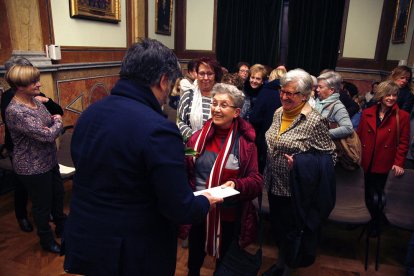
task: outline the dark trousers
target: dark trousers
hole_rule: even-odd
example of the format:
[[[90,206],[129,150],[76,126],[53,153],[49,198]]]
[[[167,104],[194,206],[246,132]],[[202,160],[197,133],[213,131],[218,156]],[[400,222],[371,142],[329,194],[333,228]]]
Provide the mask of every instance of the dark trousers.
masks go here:
[[[55,224],[61,226],[64,222],[65,216],[63,212],[63,200],[64,194],[63,183],[60,174],[58,165],[51,170],[45,173],[33,175],[17,175],[18,180],[25,186],[32,201],[32,212],[35,224],[37,228],[37,233],[40,239],[40,242],[43,247],[48,246],[54,239],[49,223],[49,218],[51,213],[55,221]]]
[[[188,262],[189,276],[196,276],[200,275],[200,270],[203,264],[206,255],[205,248],[206,234],[206,230],[205,221],[201,224],[193,224],[189,234],[188,258]],[[235,223],[222,221],[221,223],[222,227],[222,231],[221,252],[220,256],[223,257],[227,251],[232,241],[236,238],[235,233]],[[217,266],[221,259],[217,259],[216,266]]]
[[[283,267],[285,263],[285,253],[284,255],[285,247],[287,242],[286,238],[289,233],[296,228],[295,220],[295,216],[293,208],[292,197],[284,196],[278,196],[268,193],[270,218],[271,227],[274,239],[279,249],[279,254],[278,258],[277,265]]]
[[[373,219],[377,218],[381,211],[383,210],[379,210],[377,203],[384,191],[385,186],[388,175],[388,173],[382,174],[366,172],[364,175],[365,181],[365,198],[367,207]]]
[[[14,186],[14,199],[15,215],[17,219],[20,219],[27,218],[28,215],[27,212],[28,194],[26,189],[23,183],[19,181],[18,177],[17,176],[14,172],[12,172],[11,177],[12,182]],[[10,160],[12,164],[12,158],[10,155]]]
[[[407,276],[414,276],[414,234],[413,234],[410,241],[409,242],[407,250],[407,254],[405,264],[406,262],[407,272]]]
[[[20,181],[15,173],[13,173],[12,178],[12,180],[14,184],[14,199],[15,215],[17,219],[20,219],[27,218],[28,215],[27,212],[28,194],[26,189],[23,183]]]
[[[270,218],[271,227],[276,244],[280,248],[284,242],[286,237],[288,233],[295,229],[294,213],[293,208],[292,198],[287,196],[278,196],[268,193]]]

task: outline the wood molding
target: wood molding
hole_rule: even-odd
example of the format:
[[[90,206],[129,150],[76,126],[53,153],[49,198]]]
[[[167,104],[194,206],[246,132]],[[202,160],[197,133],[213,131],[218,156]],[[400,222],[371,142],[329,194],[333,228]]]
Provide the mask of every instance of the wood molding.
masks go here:
[[[0,64],[4,64],[8,59],[10,56],[12,52],[12,47],[11,43],[10,30],[7,13],[6,8],[6,6],[4,0],[0,0],[0,25],[2,29],[0,33]]]
[[[121,61],[125,53],[127,48],[119,48],[111,47],[113,48],[103,47],[85,47],[65,46],[61,47],[62,60],[55,62],[59,64],[65,63],[92,62]]]
[[[187,2],[186,0],[180,1],[176,1],[175,26],[175,40],[174,51],[178,58],[183,59],[190,59],[204,57],[209,57],[216,58],[216,41],[217,15],[217,0],[214,1],[214,11],[213,42],[213,51],[195,50],[188,50],[185,48],[186,40],[186,16]]]
[[[395,1],[390,1],[384,0],[380,23],[375,52],[374,59],[352,58],[347,58],[342,56],[343,52],[343,46],[344,42],[349,5],[349,0],[345,0],[346,15],[344,11],[343,25],[342,29],[341,40],[341,52],[337,63],[337,67],[356,68],[374,69],[381,70],[388,68],[389,64],[393,64],[393,61],[387,61],[387,57],[389,45],[392,29],[393,19],[396,3]]]
[[[43,44],[46,45],[54,44],[54,40],[53,21],[51,10],[50,0],[38,0],[41,24],[42,32]]]

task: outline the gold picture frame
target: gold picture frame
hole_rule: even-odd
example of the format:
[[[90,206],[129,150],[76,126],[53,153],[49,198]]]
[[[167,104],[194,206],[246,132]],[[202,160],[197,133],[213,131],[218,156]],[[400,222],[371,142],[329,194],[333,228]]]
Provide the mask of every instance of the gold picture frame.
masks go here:
[[[392,43],[396,44],[399,43],[404,43],[407,35],[409,21],[411,8],[412,4],[412,0],[398,0],[395,14],[394,19],[393,28],[392,39]]]
[[[70,0],[70,14],[71,18],[80,18],[92,20],[103,21],[113,23],[117,23],[121,21],[120,6],[120,0]]]
[[[165,35],[171,35],[172,18],[173,6],[173,0],[156,0],[155,7],[155,33]]]

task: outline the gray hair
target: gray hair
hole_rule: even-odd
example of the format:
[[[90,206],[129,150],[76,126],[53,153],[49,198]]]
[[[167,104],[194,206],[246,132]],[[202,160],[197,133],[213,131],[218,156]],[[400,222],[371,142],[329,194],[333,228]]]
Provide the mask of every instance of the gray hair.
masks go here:
[[[282,87],[292,82],[297,83],[296,92],[300,92],[304,97],[305,95],[307,99],[309,96],[312,90],[313,85],[313,81],[309,73],[308,73],[302,69],[299,68],[288,71],[280,80],[280,82]]]
[[[5,62],[4,66],[7,72],[11,67],[15,65],[29,66],[33,66],[31,62],[26,58],[21,56],[12,56]]]
[[[238,108],[242,108],[242,107],[244,103],[244,95],[236,86],[228,84],[220,83],[216,83],[218,84],[215,84],[212,90],[212,97],[219,94],[225,94],[229,96],[232,100],[233,101],[233,105]]]
[[[341,88],[342,80],[342,78],[340,74],[336,72],[332,71],[328,71],[320,75],[317,79],[319,81],[325,81],[328,87],[334,89],[334,93],[339,93]]]

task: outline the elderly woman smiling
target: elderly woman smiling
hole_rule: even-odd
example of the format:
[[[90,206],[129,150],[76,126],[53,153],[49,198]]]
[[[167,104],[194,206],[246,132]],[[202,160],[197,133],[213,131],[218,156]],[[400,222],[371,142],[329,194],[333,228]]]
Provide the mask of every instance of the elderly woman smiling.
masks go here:
[[[300,164],[302,170],[309,170],[301,176],[310,185],[319,186],[321,181],[319,177],[312,177],[316,172],[323,174],[320,169],[333,172],[333,162],[335,145],[330,137],[326,120],[316,110],[312,109],[308,102],[313,83],[311,76],[302,69],[295,69],[286,73],[280,80],[281,85],[280,96],[282,107],[276,110],[272,124],[266,134],[266,143],[268,148],[266,165],[264,173],[264,180],[268,193],[271,224],[276,242],[279,248],[279,258],[276,264],[269,269],[264,275],[283,275],[288,275],[290,268],[286,265],[285,250],[289,245],[286,238],[288,234],[297,228],[291,189],[292,174],[298,164]],[[312,161],[305,163],[297,163],[305,153],[312,155]],[[309,195],[301,198],[301,202],[309,202],[318,197]],[[305,221],[304,223],[298,227],[306,226]],[[316,159],[324,156],[323,160]],[[317,163],[322,165],[316,167]]]
[[[235,86],[227,84],[216,84],[212,91],[211,117],[202,128],[191,137],[187,145],[200,154],[195,158],[187,158],[187,165],[190,184],[194,190],[201,190],[218,186],[231,187],[239,191],[240,195],[226,199],[222,205],[211,210],[208,215],[206,221],[198,225],[192,225],[189,235],[189,257],[188,261],[189,275],[200,275],[200,269],[203,263],[206,253],[216,257],[219,261],[224,256],[232,241],[237,239],[235,233],[241,233],[238,239],[239,245],[243,248],[255,240],[256,219],[257,214],[251,201],[256,198],[262,189],[262,178],[258,171],[257,158],[257,150],[254,142],[255,134],[253,127],[248,123],[240,118],[240,110],[243,105],[244,95]],[[242,229],[235,229],[238,225]]]

